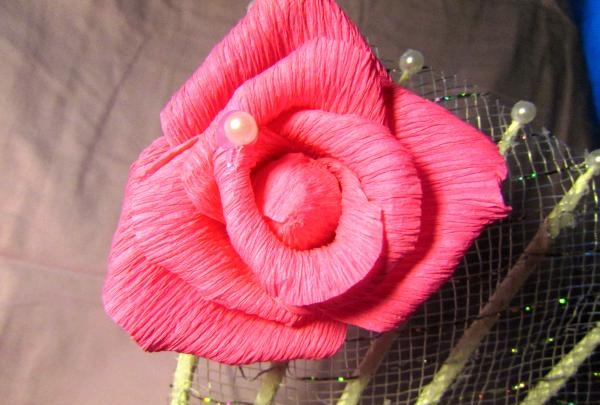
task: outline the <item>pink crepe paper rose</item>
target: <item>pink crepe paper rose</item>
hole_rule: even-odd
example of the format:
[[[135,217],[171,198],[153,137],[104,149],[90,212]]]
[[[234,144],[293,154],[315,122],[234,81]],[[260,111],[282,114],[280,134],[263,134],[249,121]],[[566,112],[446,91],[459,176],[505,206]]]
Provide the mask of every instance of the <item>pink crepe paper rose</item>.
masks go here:
[[[451,275],[461,257],[486,224],[507,214],[498,185],[505,176],[505,166],[495,147],[486,137],[442,108],[394,84],[355,27],[334,2],[323,0],[259,0],[174,96],[160,115],[164,135],[147,147],[131,168],[122,212],[109,259],[109,272],[103,293],[106,312],[146,350],[187,352],[229,364],[325,357],[334,354],[344,341],[347,325],[355,325],[374,331],[388,331],[403,321]],[[237,144],[225,127],[235,114],[242,114],[250,139]]]

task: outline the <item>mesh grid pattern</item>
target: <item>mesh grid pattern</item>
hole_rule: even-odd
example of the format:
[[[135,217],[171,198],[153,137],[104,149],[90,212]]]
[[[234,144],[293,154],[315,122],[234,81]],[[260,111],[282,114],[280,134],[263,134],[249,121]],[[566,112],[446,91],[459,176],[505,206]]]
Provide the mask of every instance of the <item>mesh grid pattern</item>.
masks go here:
[[[507,157],[509,177],[504,186],[505,199],[513,209],[510,217],[489,227],[471,247],[453,277],[416,312],[399,330],[399,335],[359,402],[364,405],[413,404],[424,386],[429,383],[465,330],[477,317],[491,295],[524,250],[545,217],[583,171],[583,158],[571,156],[568,148],[546,131],[536,132],[527,127],[522,130]],[[538,270],[532,274],[471,357],[463,370],[442,398],[441,404],[518,404],[532,387],[600,320],[600,275],[595,275],[600,261],[599,198],[600,181],[596,178],[573,214],[571,226],[563,231],[542,258]],[[276,404],[334,404],[357,369],[375,334],[351,327],[344,347],[332,358],[319,361],[292,361],[276,397]],[[426,98],[438,103],[481,130],[497,142],[510,122],[510,109],[453,76],[448,77],[425,68],[410,80],[407,87]],[[267,363],[238,367],[226,366],[200,359],[193,386],[191,403],[252,404],[260,384],[260,375],[270,367]],[[585,361],[574,376],[550,403],[555,404],[585,404],[600,403],[600,355],[596,353]]]

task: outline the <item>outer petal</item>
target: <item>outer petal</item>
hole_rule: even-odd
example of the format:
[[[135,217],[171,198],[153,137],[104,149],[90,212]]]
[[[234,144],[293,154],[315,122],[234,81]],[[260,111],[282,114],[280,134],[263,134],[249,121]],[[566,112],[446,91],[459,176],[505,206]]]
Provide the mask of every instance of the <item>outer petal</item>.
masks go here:
[[[320,38],[305,43],[287,57],[255,77],[245,82],[238,87],[225,108],[226,111],[243,110],[253,115],[259,125],[265,125],[285,111],[296,108],[307,109],[317,109],[342,114],[352,114],[361,116],[375,123],[384,124],[386,111],[381,79],[378,75],[377,66],[371,59],[372,55],[361,48],[349,43],[333,40]],[[218,126],[219,120],[214,121]]]
[[[237,87],[241,84],[279,61],[304,43],[316,38],[327,38],[354,44],[367,53],[369,58],[376,66],[379,75],[387,78],[385,70],[369,51],[368,46],[354,25],[337,5],[332,0],[276,0],[264,1],[258,0],[253,4],[248,13],[210,53],[203,64],[173,97],[161,114],[161,120],[164,133],[171,144],[180,143],[204,131],[215,116],[225,105]],[[347,63],[342,69],[351,70],[356,66]]]
[[[131,203],[131,215],[125,226],[132,227],[135,232],[138,247],[152,264],[156,264],[177,275],[200,293],[204,300],[211,301],[230,309],[234,309],[275,321],[292,324],[299,321],[302,317],[287,310],[285,306],[268,295],[254,275],[241,260],[232,247],[223,224],[199,214],[187,195],[180,180],[181,166],[189,154],[185,152],[174,157],[165,165],[159,168],[155,167],[153,173],[143,177],[136,176],[137,172],[144,171],[142,165],[132,174],[134,178],[125,197]]]
[[[386,113],[380,79],[377,75],[376,65],[370,60],[370,54],[356,46],[332,40],[320,39],[306,43],[279,63],[241,85],[235,92],[223,111],[219,112],[203,135],[194,139],[198,139],[184,168],[182,175],[185,187],[193,202],[201,213],[219,221],[223,222],[221,205],[216,193],[216,184],[213,177],[213,153],[217,146],[216,135],[222,122],[222,117],[232,110],[243,110],[252,114],[261,127],[258,143],[255,148],[256,153],[264,157],[287,148],[287,143],[276,135],[265,133],[266,128],[272,119],[286,111],[297,108],[320,109],[341,114],[349,114],[365,116],[374,123],[384,123]]]
[[[126,203],[121,219],[120,225],[115,236],[109,262],[109,274],[104,287],[103,297],[105,309],[115,322],[125,329],[145,349],[151,351],[165,350],[191,353],[228,364],[242,364],[260,361],[285,360],[296,358],[322,358],[334,354],[344,341],[346,327],[340,323],[325,321],[313,321],[297,327],[290,327],[236,311],[228,310],[218,305],[205,301],[198,292],[176,276],[156,265],[150,264],[135,246],[135,238],[128,224],[130,206]]]
[[[187,156],[181,168],[181,180],[190,200],[199,213],[222,223],[224,223],[221,204],[216,183],[214,179],[212,157],[213,146],[206,137],[199,137],[193,150]]]
[[[465,252],[487,223],[505,216],[509,209],[504,205],[499,183],[506,177],[505,164],[495,145],[474,128],[466,124],[444,109],[395,85],[390,91],[390,118],[391,124],[400,142],[412,155],[423,185],[422,231],[414,251],[402,260],[397,269],[365,285],[359,285],[344,296],[320,306],[328,316],[375,331],[389,330],[405,319],[449,278]]]

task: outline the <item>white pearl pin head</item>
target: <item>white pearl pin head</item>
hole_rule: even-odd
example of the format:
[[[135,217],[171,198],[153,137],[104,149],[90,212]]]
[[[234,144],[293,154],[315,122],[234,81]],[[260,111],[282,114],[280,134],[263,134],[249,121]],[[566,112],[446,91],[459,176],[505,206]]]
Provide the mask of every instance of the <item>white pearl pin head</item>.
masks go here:
[[[406,72],[408,75],[412,75],[418,72],[423,68],[424,62],[424,58],[422,53],[416,50],[409,49],[401,55],[399,62],[399,66],[402,72]]]
[[[258,126],[253,116],[245,111],[233,111],[226,115],[223,121],[223,132],[228,141],[237,147],[244,146],[255,142],[258,136]]]
[[[511,116],[512,120],[522,125],[528,124],[535,118],[537,110],[535,105],[533,103],[526,101],[518,101],[513,107],[511,111]]]
[[[596,149],[588,154],[586,157],[585,162],[588,167],[594,171],[594,173],[600,173],[600,149]]]

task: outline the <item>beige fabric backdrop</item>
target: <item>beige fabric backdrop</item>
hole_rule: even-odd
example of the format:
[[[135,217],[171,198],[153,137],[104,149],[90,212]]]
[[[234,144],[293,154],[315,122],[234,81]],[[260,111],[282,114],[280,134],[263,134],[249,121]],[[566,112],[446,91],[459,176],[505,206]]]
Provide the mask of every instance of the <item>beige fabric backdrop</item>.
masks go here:
[[[170,95],[201,62],[209,50],[245,12],[246,1],[159,0],[0,0],[0,402],[7,404],[166,404],[174,354],[145,354],[102,313],[100,294],[109,244],[116,222],[129,165],[144,146],[160,134],[158,114]],[[539,105],[542,122],[580,150],[585,144],[590,125],[584,120],[587,112],[587,91],[575,28],[560,8],[551,0],[448,1],[438,0],[369,1],[349,0],[340,2],[384,58],[396,58],[408,47],[422,50],[430,66],[459,74],[509,100],[532,99]]]

